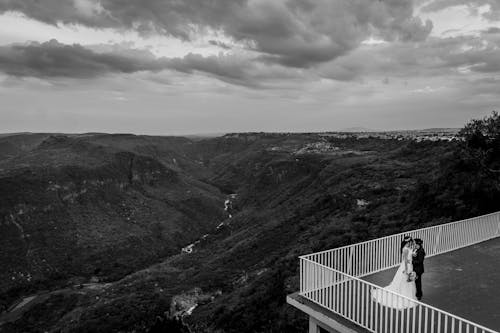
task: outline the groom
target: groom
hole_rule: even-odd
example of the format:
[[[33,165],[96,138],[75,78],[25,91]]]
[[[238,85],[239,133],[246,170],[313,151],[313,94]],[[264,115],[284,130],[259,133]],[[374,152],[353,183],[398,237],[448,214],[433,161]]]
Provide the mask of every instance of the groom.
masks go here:
[[[426,253],[423,247],[423,241],[417,237],[414,241],[415,241],[416,251],[413,255],[412,263],[416,276],[415,282],[416,286],[416,296],[418,300],[422,300],[422,275],[424,272],[424,261]]]

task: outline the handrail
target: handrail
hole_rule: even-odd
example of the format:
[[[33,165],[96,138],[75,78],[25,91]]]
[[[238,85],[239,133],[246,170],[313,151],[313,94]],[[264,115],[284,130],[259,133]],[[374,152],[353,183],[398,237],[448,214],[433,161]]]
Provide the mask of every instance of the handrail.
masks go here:
[[[500,212],[496,212],[477,217],[429,227],[407,231],[367,241],[328,250],[300,256],[299,259],[310,259],[322,263],[328,262],[327,266],[355,276],[365,276],[395,266],[400,263],[399,248],[402,235],[409,235],[422,238],[428,257],[447,252],[500,236]],[[375,263],[366,260],[366,254],[375,254],[378,259]]]
[[[411,333],[423,332],[432,333],[437,329],[436,333],[468,333],[471,327],[470,333],[498,333],[488,328],[434,307],[383,288],[360,278],[398,265],[401,261],[399,250],[401,235],[418,236],[424,240],[424,245],[429,244],[428,256],[433,256],[500,236],[500,211],[472,218],[434,226],[408,231],[337,248],[300,256],[300,295],[340,315],[373,332],[410,332],[408,325],[404,331],[403,323],[412,326]],[[400,329],[393,330],[393,324],[401,325]],[[390,306],[378,304],[390,300]],[[458,323],[458,331],[455,330],[455,323]],[[447,322],[451,321],[450,332]],[[418,330],[414,329],[418,322]],[[395,305],[401,309],[392,308]],[[372,312],[367,314],[364,310]],[[434,322],[436,316],[438,322]]]
[[[414,299],[409,298],[401,294],[388,290],[384,291],[397,297],[403,299],[407,300],[409,302],[414,303],[440,313],[447,316],[452,317],[457,320],[459,320],[473,326],[488,332],[495,333],[499,333],[486,327],[461,317],[440,309],[428,304],[419,301]],[[322,268],[333,271],[334,273],[347,276],[349,280],[354,280],[374,288],[375,289],[381,289],[381,286],[375,284],[347,274],[341,272],[334,269],[318,263],[314,262],[309,259],[303,259],[315,265],[321,266]],[[343,282],[338,282],[336,283],[340,284]]]
[[[298,256],[298,258],[304,258],[310,256],[314,254],[320,254],[328,252],[334,250],[338,250],[351,247],[357,245],[368,243],[392,237],[399,236],[404,236],[412,232],[419,232],[430,229],[438,227],[446,226],[468,221],[469,220],[481,218],[500,214],[500,210],[496,212],[490,213],[474,217],[451,222],[443,224],[440,224],[432,226],[419,229],[414,229],[396,234],[393,234],[357,243],[335,248],[312,253],[313,254],[307,254]]]

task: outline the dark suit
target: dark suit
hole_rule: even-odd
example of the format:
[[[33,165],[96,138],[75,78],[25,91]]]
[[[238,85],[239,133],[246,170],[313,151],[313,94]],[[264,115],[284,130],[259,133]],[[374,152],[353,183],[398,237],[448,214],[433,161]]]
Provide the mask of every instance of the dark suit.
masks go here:
[[[419,300],[422,296],[422,275],[424,272],[424,263],[425,255],[426,255],[424,250],[421,246],[417,251],[415,256],[414,256],[412,261],[413,269],[417,276],[415,281],[416,285],[416,296]]]

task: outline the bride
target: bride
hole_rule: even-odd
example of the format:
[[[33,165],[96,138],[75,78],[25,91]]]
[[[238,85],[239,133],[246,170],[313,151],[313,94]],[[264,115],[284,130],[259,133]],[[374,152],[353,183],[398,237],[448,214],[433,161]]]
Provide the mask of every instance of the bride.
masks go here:
[[[415,281],[410,278],[410,273],[413,272],[412,258],[415,251],[414,248],[414,240],[409,236],[405,236],[401,245],[402,261],[391,283],[382,289],[376,289],[372,290],[372,296],[374,300],[382,305],[398,309],[403,309],[416,306],[417,304],[407,299],[416,300],[416,288]],[[386,291],[388,290],[407,297],[408,298],[399,297]]]

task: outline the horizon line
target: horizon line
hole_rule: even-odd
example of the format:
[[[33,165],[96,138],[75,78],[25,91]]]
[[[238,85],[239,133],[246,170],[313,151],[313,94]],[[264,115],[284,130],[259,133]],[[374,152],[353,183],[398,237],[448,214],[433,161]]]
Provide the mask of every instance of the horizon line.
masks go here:
[[[176,136],[180,137],[185,136],[221,136],[229,134],[254,134],[258,133],[273,134],[289,133],[294,134],[304,134],[315,133],[319,134],[326,133],[369,133],[392,132],[403,132],[441,130],[460,130],[462,127],[436,127],[407,129],[392,129],[386,130],[382,129],[354,128],[349,128],[334,130],[300,131],[271,131],[253,130],[245,131],[197,132],[188,132],[180,134],[150,134],[135,132],[101,132],[97,131],[67,132],[53,131],[55,132],[35,131],[0,132],[0,136],[7,136],[27,134],[38,134],[61,135],[96,135],[100,134],[115,135],[155,136]]]

